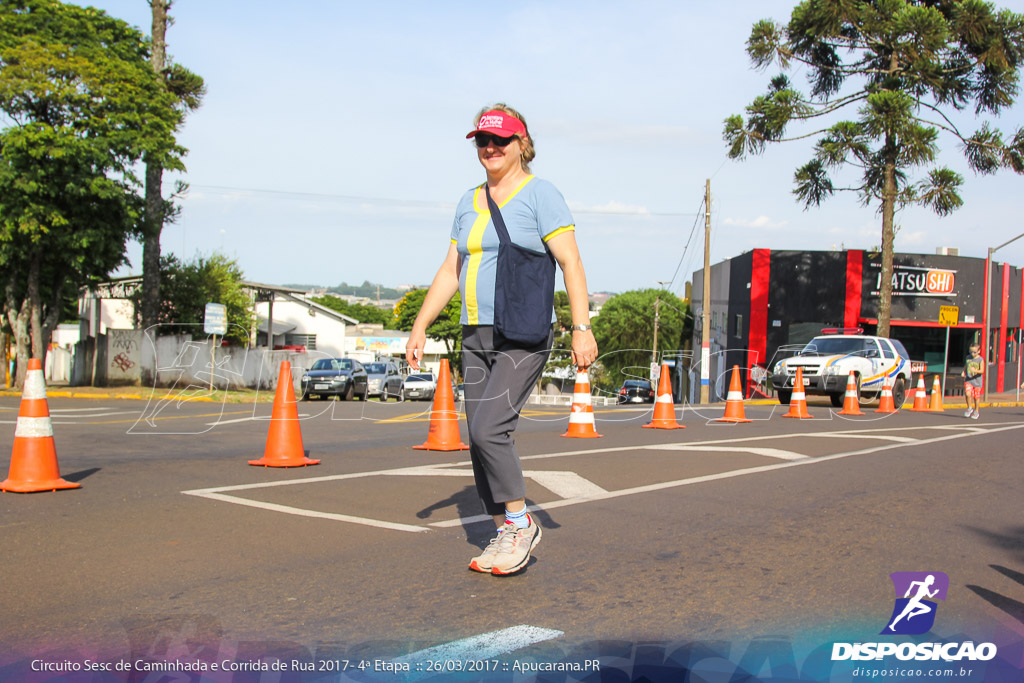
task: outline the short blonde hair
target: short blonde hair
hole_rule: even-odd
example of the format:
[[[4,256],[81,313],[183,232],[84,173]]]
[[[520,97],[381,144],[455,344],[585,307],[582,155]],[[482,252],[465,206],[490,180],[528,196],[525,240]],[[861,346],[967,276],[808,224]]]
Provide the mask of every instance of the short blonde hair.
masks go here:
[[[519,140],[522,149],[521,160],[521,164],[523,171],[529,173],[530,169],[529,165],[536,155],[532,137],[529,132],[527,123],[521,114],[513,108],[503,103],[496,103],[495,105],[485,107],[479,111],[474,120],[474,126],[476,128],[482,116],[489,111],[498,110],[519,120],[523,125],[526,130],[526,137],[518,135],[514,136]]]

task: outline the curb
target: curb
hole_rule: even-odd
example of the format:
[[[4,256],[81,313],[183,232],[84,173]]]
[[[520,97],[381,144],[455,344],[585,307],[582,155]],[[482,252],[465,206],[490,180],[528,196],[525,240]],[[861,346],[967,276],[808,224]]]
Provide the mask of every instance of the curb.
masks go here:
[[[227,399],[215,399],[208,396],[184,397],[179,394],[172,393],[143,395],[138,393],[124,394],[108,392],[82,392],[54,390],[47,389],[47,398],[103,399],[112,400],[169,400],[178,399],[191,402],[223,402]],[[9,397],[20,398],[22,393],[12,390],[0,390],[0,397]]]

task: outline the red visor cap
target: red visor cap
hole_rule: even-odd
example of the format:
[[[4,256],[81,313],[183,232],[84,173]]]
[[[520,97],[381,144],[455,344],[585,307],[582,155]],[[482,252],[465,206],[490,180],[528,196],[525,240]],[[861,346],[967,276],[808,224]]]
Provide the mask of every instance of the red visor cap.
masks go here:
[[[517,134],[526,135],[526,128],[522,121],[499,110],[491,110],[481,115],[476,128],[465,136],[468,140],[480,132],[491,133],[503,137],[510,137]]]

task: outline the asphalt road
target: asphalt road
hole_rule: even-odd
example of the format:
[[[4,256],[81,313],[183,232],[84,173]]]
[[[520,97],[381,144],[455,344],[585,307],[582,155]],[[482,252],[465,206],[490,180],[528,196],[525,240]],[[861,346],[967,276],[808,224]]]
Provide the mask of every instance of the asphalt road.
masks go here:
[[[473,493],[467,453],[412,450],[427,437],[429,403],[315,402],[300,404],[303,446],[321,465],[292,469],[252,467],[246,461],[263,456],[271,405],[49,399],[61,472],[83,487],[54,493],[0,494],[0,680],[346,680],[399,680],[388,669],[300,672],[302,666],[330,667],[415,656],[462,661],[466,650],[435,649],[485,634],[482,660],[547,662],[600,656],[606,680],[630,680],[704,647],[706,667],[730,666],[764,645],[790,653],[764,665],[807,671],[810,651],[836,640],[876,640],[894,607],[893,571],[939,571],[951,581],[931,634],[997,642],[1018,669],[1024,628],[1024,524],[1022,520],[1024,408],[991,408],[976,422],[955,411],[842,418],[824,404],[811,404],[812,420],[783,419],[779,407],[748,407],[749,424],[710,423],[723,409],[676,408],[683,430],[643,430],[650,409],[599,408],[596,439],[562,439],[568,422],[565,408],[530,409],[516,436],[528,480],[528,498],[545,533],[526,571],[503,579],[471,572],[466,566],[493,531]],[[40,663],[137,661],[288,661],[285,669],[161,679],[156,673],[25,672]],[[12,444],[18,399],[0,399],[0,436]],[[525,681],[506,669],[476,676]],[[549,680],[599,680],[579,673]],[[407,680],[433,676],[422,668]]]

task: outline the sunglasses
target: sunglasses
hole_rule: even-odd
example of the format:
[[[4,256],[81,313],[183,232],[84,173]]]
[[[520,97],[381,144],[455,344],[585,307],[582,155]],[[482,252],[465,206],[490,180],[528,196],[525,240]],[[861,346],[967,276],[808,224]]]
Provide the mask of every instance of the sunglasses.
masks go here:
[[[491,145],[501,148],[507,147],[515,138],[515,135],[508,137],[503,137],[487,133],[477,132],[474,138],[476,146],[481,149]]]

